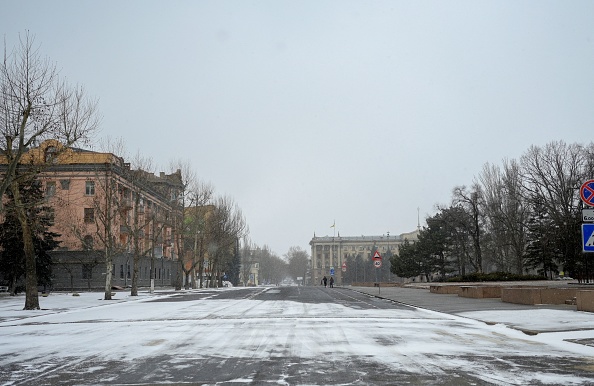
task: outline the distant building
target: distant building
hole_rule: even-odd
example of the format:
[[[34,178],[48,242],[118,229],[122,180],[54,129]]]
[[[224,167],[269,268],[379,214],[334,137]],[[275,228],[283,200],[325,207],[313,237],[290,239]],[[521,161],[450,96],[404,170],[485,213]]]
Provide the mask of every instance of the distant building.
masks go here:
[[[329,279],[332,275],[338,284],[342,284],[343,280],[343,265],[346,266],[347,258],[358,256],[368,260],[372,265],[372,253],[377,249],[381,255],[398,255],[398,246],[403,243],[405,239],[412,241],[416,241],[418,236],[418,230],[413,232],[396,235],[366,236],[331,236],[318,237],[314,236],[309,243],[311,247],[311,280],[314,285],[318,285],[325,275]]]
[[[130,165],[117,155],[74,148],[62,149],[61,143],[50,139],[28,152],[21,164],[44,160],[46,165],[41,168],[39,178],[43,185],[47,202],[55,211],[55,224],[51,231],[59,233],[61,244],[53,254],[54,289],[90,289],[105,288],[105,251],[109,246],[114,252],[112,271],[113,285],[126,286],[131,283],[133,264],[132,254],[135,247],[143,253],[139,269],[139,286],[148,286],[153,272],[157,285],[172,285],[177,267],[175,262],[178,258],[176,250],[176,225],[181,221],[181,203],[178,196],[182,189],[181,172],[166,174],[161,172],[159,176],[140,170],[131,170]],[[0,174],[6,162],[0,158]]]

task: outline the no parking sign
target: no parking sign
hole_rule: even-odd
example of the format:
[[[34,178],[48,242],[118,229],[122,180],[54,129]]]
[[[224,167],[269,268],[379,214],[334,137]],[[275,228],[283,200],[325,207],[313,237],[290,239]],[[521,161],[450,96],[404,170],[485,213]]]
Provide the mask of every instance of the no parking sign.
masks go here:
[[[594,207],[594,180],[589,180],[582,184],[582,185],[580,189],[580,195],[582,200],[586,205]]]

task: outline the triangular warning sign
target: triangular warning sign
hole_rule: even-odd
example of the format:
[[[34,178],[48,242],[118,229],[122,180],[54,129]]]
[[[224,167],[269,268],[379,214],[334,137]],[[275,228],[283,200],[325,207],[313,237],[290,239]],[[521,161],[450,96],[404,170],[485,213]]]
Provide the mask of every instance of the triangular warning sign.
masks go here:
[[[585,246],[590,247],[594,247],[594,232],[592,232],[592,233],[589,237],[585,244]]]
[[[376,250],[373,257],[375,259],[382,259],[381,255],[380,255],[379,251]]]

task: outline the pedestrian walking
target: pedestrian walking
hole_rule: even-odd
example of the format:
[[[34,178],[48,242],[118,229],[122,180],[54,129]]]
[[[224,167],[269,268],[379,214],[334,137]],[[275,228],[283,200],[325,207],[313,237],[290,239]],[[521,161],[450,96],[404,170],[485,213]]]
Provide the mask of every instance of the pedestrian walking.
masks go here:
[[[330,286],[330,288],[333,288],[334,280],[334,279],[335,278],[331,277],[329,282]]]
[[[325,275],[322,280],[322,282],[325,288],[326,286],[327,288],[327,280],[328,280]]]

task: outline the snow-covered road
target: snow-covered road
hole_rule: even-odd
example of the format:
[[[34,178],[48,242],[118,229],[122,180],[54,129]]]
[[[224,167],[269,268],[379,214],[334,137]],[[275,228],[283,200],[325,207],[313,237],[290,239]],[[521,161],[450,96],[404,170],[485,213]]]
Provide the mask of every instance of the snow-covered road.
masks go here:
[[[500,324],[490,325],[470,319],[409,307],[395,307],[389,302],[371,298],[346,290],[312,288],[307,290],[292,287],[276,289],[266,288],[188,291],[180,295],[143,295],[134,299],[118,292],[118,300],[107,302],[100,300],[101,294],[83,293],[78,298],[68,294],[53,294],[41,300],[42,311],[20,311],[22,298],[0,298],[0,383],[5,384],[149,384],[175,382],[191,382],[209,384],[396,384],[407,381],[419,384],[583,385],[594,384],[594,348],[566,341],[564,335],[548,334],[529,336]]]

